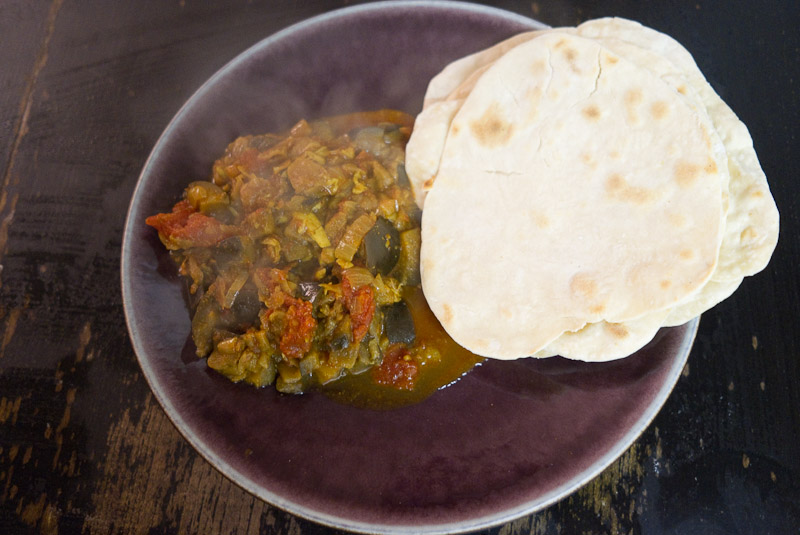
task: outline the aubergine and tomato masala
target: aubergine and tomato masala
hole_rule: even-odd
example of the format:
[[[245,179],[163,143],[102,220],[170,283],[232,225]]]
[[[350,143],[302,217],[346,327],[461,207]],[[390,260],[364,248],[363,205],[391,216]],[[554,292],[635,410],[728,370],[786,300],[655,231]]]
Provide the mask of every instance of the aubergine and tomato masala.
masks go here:
[[[404,170],[405,147],[414,119],[400,111],[384,110],[340,116],[313,122],[302,120],[285,133],[245,136],[234,140],[213,166],[211,180],[191,182],[170,212],[150,216],[146,221],[158,234],[188,283],[192,318],[192,335],[199,357],[207,357],[208,366],[235,382],[244,381],[258,387],[273,384],[283,393],[299,393],[319,387],[336,397],[361,404],[391,404],[415,401],[458,378],[481,360],[454,343],[439,326],[421,294],[419,273],[420,215]]]

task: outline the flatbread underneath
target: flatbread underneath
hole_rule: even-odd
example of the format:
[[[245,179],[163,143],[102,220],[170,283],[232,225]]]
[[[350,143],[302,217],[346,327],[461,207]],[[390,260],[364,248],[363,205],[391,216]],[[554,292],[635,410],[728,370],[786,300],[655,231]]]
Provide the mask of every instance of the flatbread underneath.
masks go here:
[[[543,351],[549,356],[559,355],[566,358],[594,362],[614,360],[633,353],[637,351],[651,341],[664,322],[670,311],[666,309],[650,313],[638,319],[619,323],[612,323],[604,321],[588,324],[576,332],[566,332],[547,345]]]

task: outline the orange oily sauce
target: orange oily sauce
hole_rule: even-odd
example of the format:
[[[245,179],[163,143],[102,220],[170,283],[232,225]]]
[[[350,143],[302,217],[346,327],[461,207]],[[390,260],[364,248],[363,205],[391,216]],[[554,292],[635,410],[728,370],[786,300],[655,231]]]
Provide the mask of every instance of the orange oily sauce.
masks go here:
[[[363,408],[383,410],[396,408],[421,402],[438,390],[455,382],[484,360],[457,344],[445,331],[428,306],[420,286],[406,288],[403,295],[413,318],[417,341],[437,349],[440,358],[419,361],[419,371],[412,390],[408,390],[382,385],[376,382],[373,377],[374,369],[355,375],[348,375],[321,387],[320,391],[335,401]]]

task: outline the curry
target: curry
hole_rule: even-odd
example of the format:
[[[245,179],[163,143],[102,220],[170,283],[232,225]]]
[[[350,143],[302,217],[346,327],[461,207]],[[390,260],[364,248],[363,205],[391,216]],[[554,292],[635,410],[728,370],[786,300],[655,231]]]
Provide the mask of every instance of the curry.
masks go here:
[[[190,182],[171,212],[150,216],[145,222],[154,228],[187,282],[192,318],[192,336],[199,357],[206,357],[208,366],[233,381],[262,387],[273,383],[279,392],[298,394],[314,388],[326,390],[336,398],[363,405],[395,405],[415,401],[461,376],[482,359],[460,349],[449,339],[428,310],[419,285],[420,217],[404,168],[405,146],[413,127],[413,117],[395,110],[349,114],[312,122],[301,120],[286,133],[242,136],[231,143],[214,164],[210,180]]]

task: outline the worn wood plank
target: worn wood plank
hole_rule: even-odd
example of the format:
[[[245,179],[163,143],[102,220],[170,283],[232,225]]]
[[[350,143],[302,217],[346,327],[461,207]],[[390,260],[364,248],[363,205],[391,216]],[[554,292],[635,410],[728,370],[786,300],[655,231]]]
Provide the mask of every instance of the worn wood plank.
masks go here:
[[[7,45],[0,47],[0,65],[9,67],[0,70],[0,114],[3,120],[0,124],[0,163],[0,263],[6,250],[9,226],[13,219],[19,195],[16,189],[19,179],[14,167],[21,140],[29,132],[28,120],[32,102],[32,94],[39,75],[47,60],[47,52],[59,6],[58,2],[47,4],[43,2],[30,3],[20,2],[9,2],[0,7],[0,33],[8,38]],[[9,333],[13,331],[20,310],[12,311]],[[6,311],[0,309],[0,316]]]
[[[30,94],[38,74],[46,60],[46,48],[44,42],[49,31],[48,13],[52,3],[45,1],[30,2],[20,1],[9,1],[0,5],[0,33],[3,37],[3,45],[0,49],[0,63],[3,67],[0,71],[0,115],[0,159],[3,178],[8,174],[8,165],[13,148],[21,133],[25,130],[23,118],[30,105]]]
[[[126,410],[120,419],[111,426],[108,435],[108,451],[100,467],[102,471],[91,498],[92,514],[87,517],[85,527],[90,533],[118,532],[131,533],[143,528],[184,533],[300,533],[299,522],[293,517],[272,508],[233,484],[197,455],[176,431],[149,394],[142,410],[137,416]]]

